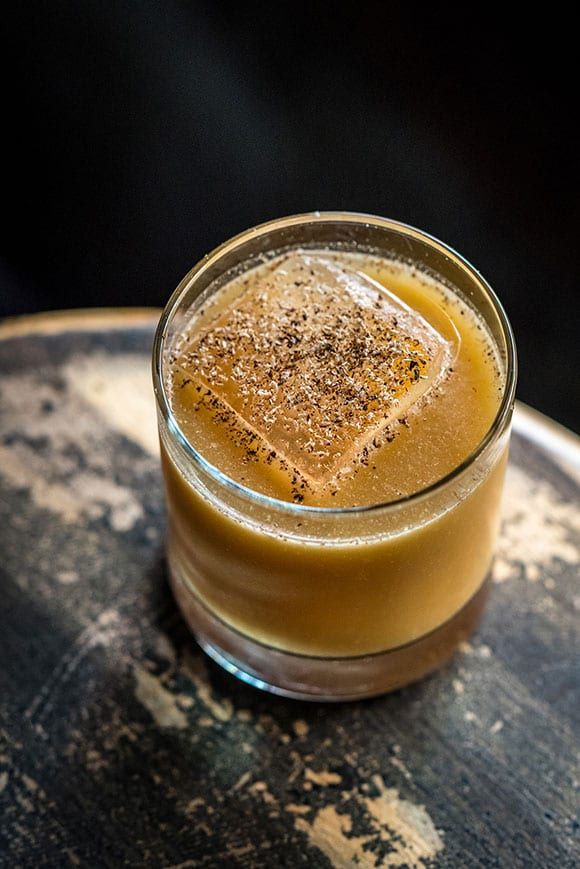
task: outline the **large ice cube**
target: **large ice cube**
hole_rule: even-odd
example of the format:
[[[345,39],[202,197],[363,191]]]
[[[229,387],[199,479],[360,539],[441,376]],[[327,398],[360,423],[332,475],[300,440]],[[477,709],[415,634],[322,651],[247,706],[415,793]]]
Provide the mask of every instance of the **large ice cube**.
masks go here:
[[[345,268],[323,254],[295,251],[275,261],[270,271],[249,278],[246,289],[186,346],[176,364],[191,378],[236,414],[240,424],[258,434],[266,447],[286,462],[314,487],[325,483],[354,462],[365,461],[370,448],[433,386],[449,363],[450,345],[418,314],[364,274]]]

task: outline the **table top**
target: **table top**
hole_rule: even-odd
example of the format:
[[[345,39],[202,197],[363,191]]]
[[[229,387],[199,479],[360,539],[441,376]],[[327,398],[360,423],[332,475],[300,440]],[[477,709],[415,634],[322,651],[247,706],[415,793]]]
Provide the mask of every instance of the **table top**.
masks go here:
[[[481,627],[441,671],[417,684],[376,700],[332,705],[310,704],[269,696],[237,682],[205,657],[187,631],[168,590],[163,556],[164,514],[149,360],[157,311],[139,310],[65,313],[24,318],[0,325],[0,866],[270,867],[429,866],[573,867],[580,864],[578,725],[580,718],[579,625],[580,439],[533,411],[517,407],[491,601]]]

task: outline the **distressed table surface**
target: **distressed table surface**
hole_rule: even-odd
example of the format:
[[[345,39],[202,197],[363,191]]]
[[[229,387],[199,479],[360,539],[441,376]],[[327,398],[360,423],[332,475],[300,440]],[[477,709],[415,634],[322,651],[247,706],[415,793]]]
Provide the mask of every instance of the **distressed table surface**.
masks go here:
[[[492,600],[481,628],[442,672],[387,697],[355,704],[311,705],[271,697],[238,683],[206,659],[187,632],[167,589],[163,555],[164,517],[149,366],[155,311],[101,312],[31,317],[0,326],[0,866],[170,867],[489,866],[563,868],[580,864],[578,734],[580,714],[579,654],[579,440],[533,412],[518,407]]]

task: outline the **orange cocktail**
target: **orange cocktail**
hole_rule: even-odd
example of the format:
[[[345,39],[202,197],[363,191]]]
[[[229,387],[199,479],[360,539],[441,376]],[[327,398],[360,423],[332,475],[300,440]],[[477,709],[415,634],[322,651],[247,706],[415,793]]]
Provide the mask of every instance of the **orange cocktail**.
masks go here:
[[[160,408],[160,429],[169,518],[169,560],[175,595],[203,646],[229,669],[260,686],[297,696],[333,698],[363,696],[393,688],[425,673],[443,660],[475,624],[482,605],[497,527],[515,379],[513,340],[503,310],[481,277],[453,252],[418,231],[378,218],[340,214],[292,217],[260,227],[225,244],[190,273],[172,299],[162,321],[156,343],[156,387]]]

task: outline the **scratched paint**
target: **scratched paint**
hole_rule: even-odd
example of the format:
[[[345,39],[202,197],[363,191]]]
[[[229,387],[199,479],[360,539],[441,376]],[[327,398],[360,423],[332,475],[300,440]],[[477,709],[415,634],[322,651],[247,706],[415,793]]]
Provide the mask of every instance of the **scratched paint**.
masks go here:
[[[195,687],[197,696],[201,702],[208,710],[216,720],[223,722],[227,722],[232,718],[233,712],[233,706],[230,700],[226,698],[219,700],[214,698],[205,663],[201,657],[197,657],[187,654],[184,659],[183,664],[183,672],[191,681]]]
[[[142,506],[133,493],[103,473],[104,453],[107,449],[107,431],[100,420],[84,410],[82,400],[71,393],[63,393],[55,385],[39,383],[38,374],[19,373],[4,377],[0,386],[2,409],[0,415],[0,472],[7,484],[14,489],[27,490],[36,506],[58,515],[68,524],[107,516],[113,530],[123,532],[131,530],[143,514]],[[82,444],[82,460],[79,464],[78,443]]]
[[[129,865],[182,867],[231,865],[259,869],[277,864],[346,867],[483,865],[492,853],[501,865],[575,865],[574,820],[579,778],[573,744],[574,686],[565,652],[574,637],[572,575],[578,573],[578,516],[558,477],[520,457],[509,472],[496,578],[500,579],[487,620],[449,667],[419,685],[369,703],[323,707],[299,705],[259,694],[219,673],[194,646],[168,596],[163,580],[161,499],[154,411],[149,382],[148,334],[141,353],[107,354],[100,340],[94,353],[76,351],[54,365],[27,365],[27,356],[0,378],[0,494],[11,507],[0,535],[5,554],[3,586],[12,595],[0,644],[9,636],[8,674],[33,661],[26,672],[43,674],[0,693],[0,864],[5,840],[9,865]],[[518,668],[509,642],[528,636],[534,666]],[[555,690],[539,697],[544,672]],[[34,567],[51,580],[49,596]],[[28,630],[27,614],[42,613]]]
[[[380,793],[374,797],[357,794],[355,800],[358,806],[365,808],[365,821],[369,831],[358,835],[353,834],[354,822],[351,809],[349,814],[348,805],[340,809],[331,804],[325,806],[316,813],[312,821],[300,817],[295,820],[295,827],[306,835],[311,845],[318,849],[328,858],[335,869],[346,869],[351,866],[380,867],[406,866],[410,869],[420,869],[434,859],[444,848],[443,841],[425,808],[401,797],[396,789],[387,788],[381,776],[374,776],[373,783]]]
[[[118,613],[113,609],[107,609],[81,633],[76,642],[62,657],[42,687],[34,696],[24,713],[24,718],[33,721],[41,721],[53,708],[56,701],[65,693],[68,683],[85,658],[97,647],[105,647],[116,637],[119,619]]]
[[[318,786],[339,785],[342,780],[341,776],[336,773],[327,771],[315,771],[307,767],[304,771],[304,775],[305,781],[310,782],[315,785]]]
[[[183,729],[187,727],[188,721],[186,714],[178,707],[175,697],[171,691],[164,687],[159,678],[146,670],[138,667],[135,671],[135,679],[136,683],[135,694],[137,699],[150,713],[158,725],[162,728],[172,728]]]
[[[563,501],[550,483],[533,479],[522,469],[512,466],[508,469],[503,507],[503,521],[494,570],[494,581],[499,583],[516,578],[522,574],[525,564],[525,577],[532,582],[536,582],[560,560],[576,567],[580,567],[580,511],[577,503]]]
[[[89,403],[112,429],[124,435],[152,455],[158,455],[159,447],[152,381],[149,369],[143,365],[142,358],[133,354],[125,354],[113,357],[102,354],[78,356],[63,368],[63,374],[72,392],[85,402]]]

